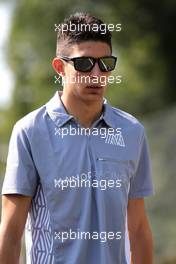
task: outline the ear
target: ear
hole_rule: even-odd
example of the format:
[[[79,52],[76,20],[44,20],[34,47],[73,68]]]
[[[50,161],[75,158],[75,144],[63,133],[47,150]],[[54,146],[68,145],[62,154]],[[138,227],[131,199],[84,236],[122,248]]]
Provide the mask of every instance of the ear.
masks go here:
[[[52,64],[53,67],[56,72],[62,76],[66,75],[65,74],[64,72],[63,61],[62,60],[56,57],[56,58],[53,59]]]

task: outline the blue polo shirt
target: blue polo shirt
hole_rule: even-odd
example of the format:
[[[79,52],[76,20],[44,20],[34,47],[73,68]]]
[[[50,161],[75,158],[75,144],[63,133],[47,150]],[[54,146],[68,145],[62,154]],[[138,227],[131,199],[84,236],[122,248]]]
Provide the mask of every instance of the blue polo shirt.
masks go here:
[[[153,195],[149,154],[144,128],[137,119],[125,112],[110,106],[104,97],[102,115],[94,122],[91,128],[83,128],[74,116],[68,114],[60,98],[62,92],[56,92],[53,98],[42,107],[30,113],[18,121],[14,126],[10,140],[6,171],[1,194],[16,193],[33,197],[25,226],[26,252],[26,259],[28,264],[99,264],[124,264],[128,263],[125,247],[125,243],[128,200]]]

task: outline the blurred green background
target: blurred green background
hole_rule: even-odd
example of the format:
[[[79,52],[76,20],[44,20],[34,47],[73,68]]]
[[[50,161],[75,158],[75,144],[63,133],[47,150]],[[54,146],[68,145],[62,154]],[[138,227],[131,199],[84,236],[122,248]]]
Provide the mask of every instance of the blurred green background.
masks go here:
[[[122,83],[109,85],[107,97],[111,104],[136,116],[146,127],[151,153],[153,172],[153,178],[156,195],[146,199],[154,240],[155,256],[155,264],[171,264],[176,263],[176,212],[175,208],[176,194],[176,176],[175,172],[176,156],[176,74],[175,70],[176,54],[175,50],[176,44],[175,30],[176,26],[176,0],[157,0],[153,1],[135,0],[112,0],[104,1],[66,0],[62,1],[50,0],[19,0],[15,1],[0,1],[0,10],[3,5],[11,9],[11,26],[9,35],[5,45],[1,47],[1,52],[12,72],[14,77],[14,87],[10,91],[10,104],[0,104],[0,183],[3,180],[9,139],[13,125],[20,118],[29,112],[37,108],[49,100],[57,89],[63,88],[54,83],[54,72],[51,66],[52,59],[55,55],[56,43],[56,34],[54,25],[62,22],[65,16],[77,11],[85,11],[101,18],[106,24],[122,24],[122,32],[113,32],[113,52],[118,58],[118,64],[114,75],[122,75]],[[0,78],[0,98],[6,91],[6,83],[10,80],[6,78]],[[7,26],[1,21],[1,29]],[[22,255],[22,263],[26,263],[23,259],[24,249]]]

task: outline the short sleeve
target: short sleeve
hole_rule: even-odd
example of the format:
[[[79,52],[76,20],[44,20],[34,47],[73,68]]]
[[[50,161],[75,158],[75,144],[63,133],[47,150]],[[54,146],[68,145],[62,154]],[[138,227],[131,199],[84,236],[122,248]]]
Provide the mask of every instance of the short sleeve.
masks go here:
[[[153,186],[151,170],[151,163],[149,153],[149,149],[147,140],[146,135],[144,130],[140,146],[140,151],[138,156],[139,156],[136,166],[135,174],[131,177],[130,184],[129,195],[129,199],[141,198],[147,196],[149,196],[154,194],[154,190]]]
[[[33,196],[35,192],[37,184],[38,179],[38,175],[34,163],[31,152],[30,145],[27,135],[24,129],[17,122],[13,129],[10,140],[7,161],[5,176],[3,183],[2,190],[1,194],[21,194],[29,196]]]

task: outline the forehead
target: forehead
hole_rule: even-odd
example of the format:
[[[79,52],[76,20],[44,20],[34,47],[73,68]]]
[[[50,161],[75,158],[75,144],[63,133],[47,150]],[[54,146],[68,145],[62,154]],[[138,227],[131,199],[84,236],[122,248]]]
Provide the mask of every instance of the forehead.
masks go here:
[[[111,51],[109,46],[107,43],[98,41],[87,41],[77,44],[73,44],[70,48],[69,56],[74,57],[84,56],[99,57],[107,56],[111,55]]]

